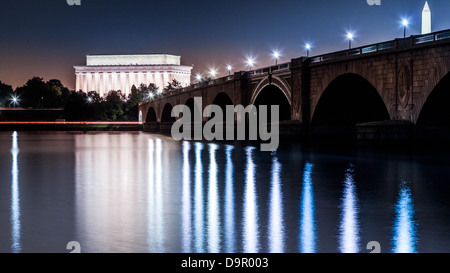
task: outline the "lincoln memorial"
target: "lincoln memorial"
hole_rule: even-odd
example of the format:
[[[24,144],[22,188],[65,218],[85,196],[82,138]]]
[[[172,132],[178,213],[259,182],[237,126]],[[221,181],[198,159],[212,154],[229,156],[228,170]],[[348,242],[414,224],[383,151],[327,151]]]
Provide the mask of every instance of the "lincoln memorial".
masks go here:
[[[138,87],[142,84],[148,84],[153,83],[162,90],[166,86],[175,79],[180,82],[183,87],[190,85],[190,82],[192,66],[187,66],[181,65],[181,56],[164,54],[143,54],[139,55],[86,55],[86,66],[74,66],[76,78],[76,91],[81,90],[85,92],[96,91],[102,96],[106,95],[111,90],[122,91],[123,94],[128,95],[133,85]]]

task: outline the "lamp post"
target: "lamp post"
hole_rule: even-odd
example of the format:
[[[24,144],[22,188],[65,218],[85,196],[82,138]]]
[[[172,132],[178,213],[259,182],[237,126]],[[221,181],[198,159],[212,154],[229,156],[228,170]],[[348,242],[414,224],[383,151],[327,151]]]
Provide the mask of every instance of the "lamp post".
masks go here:
[[[18,99],[15,97],[12,98],[12,103],[14,106],[15,109],[18,102]]]
[[[229,73],[229,77],[231,75],[232,67],[231,65],[227,65],[227,70]]]
[[[351,49],[351,43],[354,38],[354,37],[353,33],[349,32],[347,32],[347,37],[349,44],[349,49]]]
[[[275,60],[275,65],[277,65],[278,58],[280,57],[280,52],[276,50],[272,52],[272,56]]]
[[[201,74],[197,74],[196,77],[197,82],[200,83],[202,80],[202,75]]]
[[[209,71],[209,74],[212,79],[214,79],[217,75],[217,70],[215,68],[211,68]]]
[[[404,32],[404,38],[406,38],[406,29],[409,23],[407,19],[403,19],[402,22],[402,24]]]
[[[305,50],[306,50],[307,57],[309,57],[309,53],[311,48],[311,46],[308,42],[305,46]]]
[[[246,61],[246,63],[249,68],[250,71],[251,69],[254,65],[255,61],[252,57],[248,57]]]

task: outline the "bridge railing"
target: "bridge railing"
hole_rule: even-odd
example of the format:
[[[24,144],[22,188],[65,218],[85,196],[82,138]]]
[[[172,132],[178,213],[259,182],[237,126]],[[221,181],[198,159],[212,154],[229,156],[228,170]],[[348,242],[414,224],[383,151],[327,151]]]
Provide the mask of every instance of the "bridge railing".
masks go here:
[[[450,30],[446,30],[423,35],[418,35],[403,39],[398,39],[381,43],[374,44],[356,48],[330,53],[325,54],[309,58],[311,63],[317,63],[340,58],[357,55],[361,55],[388,50],[399,49],[399,44],[404,45],[412,46],[441,40],[450,39]]]
[[[248,74],[253,75],[263,74],[266,73],[271,73],[280,70],[290,69],[291,67],[291,62],[285,62],[287,63],[283,63],[272,66],[261,68],[254,70],[248,71]]]

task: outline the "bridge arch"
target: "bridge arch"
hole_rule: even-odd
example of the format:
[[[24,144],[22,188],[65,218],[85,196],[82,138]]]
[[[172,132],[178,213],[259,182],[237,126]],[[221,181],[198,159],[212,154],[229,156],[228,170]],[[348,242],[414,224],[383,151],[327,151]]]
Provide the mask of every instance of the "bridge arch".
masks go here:
[[[223,110],[225,109],[226,105],[234,105],[232,100],[228,94],[224,92],[220,92],[214,99],[212,103],[213,104],[220,106]]]
[[[157,117],[155,109],[152,107],[150,107],[147,112],[146,119],[145,121],[148,122],[157,122]]]
[[[390,120],[390,116],[385,103],[377,90],[370,82],[360,75],[352,73],[348,73],[339,76],[332,81],[325,89],[321,95],[314,110],[311,123],[312,135],[318,137],[324,137],[325,135],[331,138],[336,137],[342,137],[347,138],[356,137],[356,124],[361,123],[375,121]]]
[[[274,85],[267,85],[260,91],[258,95],[255,99],[253,103],[257,108],[261,105],[268,105],[266,106],[275,105],[279,105],[279,121],[286,120],[291,120],[291,105],[289,100],[286,96],[284,92]],[[270,111],[270,108],[267,109]]]
[[[171,115],[171,112],[173,108],[173,107],[170,103],[166,103],[162,111],[161,116],[161,122],[174,122],[176,120],[174,116],[173,118]]]
[[[416,136],[419,138],[446,139],[450,139],[450,109],[447,104],[450,100],[450,73],[447,73],[436,85],[428,96],[421,110],[416,123]]]
[[[278,88],[284,95],[288,101],[289,105],[292,105],[291,97],[291,88],[289,84],[283,79],[279,77],[271,75],[269,75],[262,79],[255,88],[253,92],[250,100],[250,104],[255,104],[255,102],[260,93],[267,87],[270,86],[274,86]]]

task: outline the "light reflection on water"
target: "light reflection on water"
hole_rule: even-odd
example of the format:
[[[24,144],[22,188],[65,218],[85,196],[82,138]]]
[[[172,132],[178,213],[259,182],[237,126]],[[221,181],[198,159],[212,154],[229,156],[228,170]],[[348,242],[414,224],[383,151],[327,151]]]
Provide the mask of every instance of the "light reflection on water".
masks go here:
[[[149,244],[152,247],[150,252],[164,252],[164,240],[165,236],[164,231],[163,190],[162,189],[163,185],[162,178],[162,168],[161,157],[163,147],[162,146],[162,141],[157,138],[155,142],[150,138],[148,145],[148,151],[149,161],[148,168],[149,172],[148,179],[148,210]]]
[[[283,253],[285,241],[283,213],[283,195],[281,187],[281,165],[278,161],[278,159],[275,155],[272,160],[271,181],[270,201],[269,208],[269,232],[268,236],[269,240],[269,252],[274,253]]]
[[[307,162],[304,168],[302,188],[301,198],[300,215],[300,253],[316,253],[316,238],[314,198],[313,184],[311,174],[312,174],[313,164]]]
[[[356,188],[354,178],[354,166],[351,166],[346,172],[345,176],[343,196],[341,206],[341,221],[340,225],[339,250],[344,253],[356,253],[360,251],[359,246],[360,239],[359,230],[359,221],[358,216],[359,212],[358,199],[356,193]]]
[[[412,176],[396,190],[389,191],[400,181],[392,173],[365,159],[352,158],[350,167],[342,166],[342,162],[310,156],[294,160],[297,155],[292,150],[273,153],[262,153],[254,147],[188,142],[175,142],[167,138],[143,134],[134,135],[124,134],[73,135],[74,146],[68,150],[74,158],[73,177],[69,174],[64,181],[40,180],[39,168],[34,174],[27,173],[27,160],[39,150],[40,137],[30,137],[30,143],[18,133],[2,137],[8,142],[7,150],[11,179],[3,199],[8,201],[8,249],[1,251],[21,252],[35,241],[54,239],[36,237],[23,229],[24,223],[32,223],[37,202],[48,202],[55,199],[40,199],[35,185],[44,192],[57,183],[60,190],[67,184],[72,187],[73,203],[45,205],[51,218],[38,218],[40,222],[73,217],[74,234],[56,230],[46,232],[63,241],[79,240],[83,252],[270,252],[303,252],[311,253],[323,251],[366,252],[364,248],[369,241],[380,240],[383,251],[402,252],[419,252],[427,242],[448,241],[445,202],[438,203],[439,194],[432,186],[420,187],[428,169],[422,168],[421,176]],[[379,169],[380,176],[366,175],[368,167]],[[51,207],[61,206],[71,208],[58,215]],[[48,168],[60,168],[59,161],[48,162]],[[434,191],[437,198],[423,199]],[[410,185],[418,186],[421,190],[412,192]],[[429,230],[427,241],[423,236],[423,229]],[[426,190],[428,195],[422,195],[422,201],[415,198]],[[65,252],[64,244],[54,252]],[[434,229],[438,229],[441,237],[434,236]],[[443,243],[438,250],[446,251]],[[421,206],[421,216],[415,210]],[[447,168],[438,169],[441,175]],[[364,181],[358,181],[357,177],[364,177]],[[375,161],[381,166],[385,162]],[[26,192],[34,194],[32,199]],[[417,225],[420,220],[422,231]],[[387,220],[385,216],[395,216]]]
[[[258,214],[258,210],[256,189],[255,182],[255,168],[256,168],[253,157],[254,147],[246,147],[246,168],[245,173],[246,181],[245,179],[244,202],[244,208],[243,215],[244,213],[243,226],[244,232],[243,236],[244,252],[247,253],[258,253],[260,249],[259,248],[259,237]]]
[[[194,214],[195,222],[195,252],[200,253],[205,252],[203,238],[204,229],[203,224],[204,220],[203,217],[204,212],[203,211],[204,206],[203,199],[203,168],[201,155],[203,147],[203,144],[199,143],[195,143],[195,200],[195,216]]]
[[[236,251],[236,228],[235,219],[234,188],[233,172],[234,168],[232,158],[232,152],[234,147],[230,145],[226,145],[225,148],[226,159],[225,172],[225,216],[225,222],[224,220],[225,228],[225,253],[232,253]]]
[[[191,239],[192,241],[191,212],[191,193],[190,189],[191,185],[190,175],[190,171],[189,154],[191,146],[189,142],[183,142],[183,183],[182,212],[182,216],[183,234],[182,238],[183,242],[183,252],[188,253],[192,252]]]
[[[18,139],[18,133],[14,132],[12,135],[12,148],[11,146],[12,161],[11,176],[12,174],[11,189],[11,237],[12,241],[11,245],[11,249],[13,253],[17,253],[21,252],[21,231],[20,208],[19,178],[18,157],[19,152]]]
[[[416,220],[415,222],[414,217],[415,212],[412,197],[411,191],[406,182],[402,182],[399,193],[397,202],[395,206],[395,220],[393,225],[392,252],[397,253],[417,253],[416,247],[417,239]]]
[[[217,174],[216,151],[218,147],[216,144],[209,144],[209,154],[210,160],[209,169],[208,204],[207,203],[208,211],[208,247],[208,253],[220,253],[220,226],[221,224],[220,219],[219,202]]]

